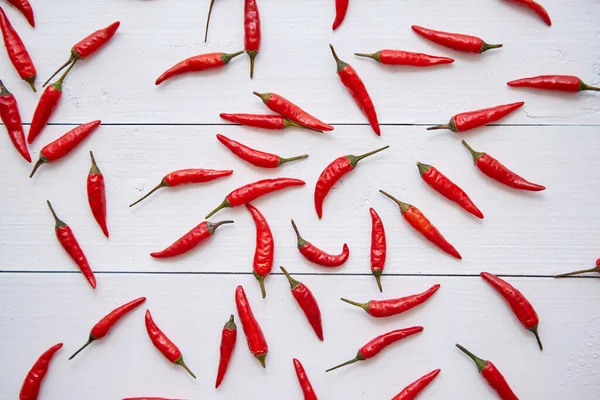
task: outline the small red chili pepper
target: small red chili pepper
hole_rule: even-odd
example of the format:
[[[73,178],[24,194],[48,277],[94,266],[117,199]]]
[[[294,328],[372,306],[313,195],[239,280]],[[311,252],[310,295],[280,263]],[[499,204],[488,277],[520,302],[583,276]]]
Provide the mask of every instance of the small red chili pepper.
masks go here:
[[[304,396],[304,400],[318,400],[318,399],[311,384],[302,364],[298,359],[294,358],[293,360],[294,366],[298,380]]]
[[[213,8],[215,1],[216,0],[211,0],[210,3],[207,17],[206,24],[204,40],[205,44],[207,42],[207,38],[209,26],[210,21]]]
[[[250,204],[246,204],[246,207],[251,214],[256,226],[256,244],[253,262],[253,274],[258,281],[261,289],[262,297],[265,298],[266,294],[264,280],[270,273],[272,269],[274,257],[274,241],[273,236],[267,221],[260,211]]]
[[[543,6],[536,2],[532,0],[508,0],[514,3],[527,7],[534,11],[542,20],[545,23],[549,26],[553,25],[552,24],[550,17],[548,13]]]
[[[346,15],[349,4],[349,0],[335,0],[336,12],[335,20],[334,21],[332,26],[332,30],[336,30],[341,24],[344,20]]]
[[[398,341],[423,331],[423,326],[415,326],[409,328],[401,329],[392,331],[376,337],[359,349],[355,358],[327,370],[325,372],[329,372],[344,366],[369,359],[375,356],[386,347]]]
[[[155,85],[159,85],[166,80],[178,75],[191,72],[198,72],[210,69],[220,68],[226,65],[235,57],[243,53],[244,52],[240,51],[232,54],[224,53],[220,52],[197,55],[184,60],[174,65],[157,78]]]
[[[23,383],[19,396],[19,400],[36,400],[38,397],[41,385],[49,367],[49,365],[55,353],[63,347],[63,343],[58,343],[43,353],[36,361],[27,375]]]
[[[231,175],[234,170],[222,170],[200,169],[185,169],[173,171],[164,176],[160,183],[144,196],[130,205],[129,208],[137,204],[159,189],[165,187],[174,187],[185,184],[200,183],[204,183],[223,177]]]
[[[492,389],[494,389],[502,400],[518,400],[518,398],[509,386],[504,377],[492,362],[481,359],[477,357],[459,344],[456,344],[457,347],[471,358],[475,363],[479,371]]]
[[[250,59],[250,77],[253,78],[254,66],[254,62],[260,48],[261,42],[261,27],[259,11],[256,0],[244,0],[244,23],[245,37],[244,41],[245,45],[245,49]]]
[[[473,53],[482,53],[488,50],[502,47],[502,44],[489,44],[482,40],[481,38],[469,35],[438,31],[414,25],[412,27],[414,32],[438,44],[452,49],[457,51]]]
[[[8,90],[0,79],[0,117],[6,128],[9,137],[15,148],[27,162],[31,162],[31,157],[28,151],[17,102],[15,97]]]
[[[371,300],[366,303],[359,303],[343,298],[340,299],[347,303],[361,308],[370,315],[377,318],[387,317],[399,314],[407,311],[425,302],[439,289],[441,285],[435,284],[425,292],[400,298],[384,300]]]
[[[267,368],[265,363],[268,350],[268,345],[260,326],[254,316],[243,287],[240,285],[236,288],[235,297],[238,315],[243,327],[244,332],[246,336],[248,345],[250,351],[260,362],[263,368]]]
[[[384,49],[372,54],[360,53],[355,53],[356,56],[371,58],[382,64],[389,65],[416,66],[414,67],[427,67],[444,64],[450,64],[454,62],[454,59],[446,57],[441,57],[420,53],[411,52],[399,50],[394,50]]]
[[[259,97],[268,108],[292,121],[312,130],[321,131],[332,131],[334,128],[316,118],[285,98],[275,93],[263,93],[253,92],[253,94]]]
[[[53,162],[67,155],[85,139],[102,123],[99,119],[76,127],[59,138],[43,147],[40,151],[39,157],[30,175],[30,179],[42,164]]]
[[[441,369],[437,369],[425,375],[409,385],[402,390],[399,394],[395,396],[392,400],[412,400],[416,398],[437,376],[440,373]]]
[[[58,218],[50,202],[47,201],[48,206],[54,218],[55,224],[55,233],[58,240],[61,245],[73,260],[79,267],[82,273],[94,290],[96,287],[96,280],[93,272],[84,253],[79,244],[71,229],[68,225]]]
[[[35,22],[33,10],[28,0],[9,0],[7,1],[11,4],[21,12],[26,18],[29,24],[33,27],[35,27]]]
[[[468,149],[472,156],[475,164],[485,175],[503,184],[516,189],[531,191],[541,191],[545,190],[545,187],[528,181],[510,170],[494,158],[485,153],[474,151],[463,139],[462,144]]]
[[[529,77],[511,81],[506,84],[512,87],[523,87],[555,91],[570,92],[576,93],[577,92],[590,90],[591,91],[600,91],[600,87],[596,87],[589,85],[582,81],[579,77],[566,75],[540,75],[542,76]]]
[[[285,268],[282,265],[280,268],[288,280],[290,284],[292,294],[303,311],[308,321],[312,327],[319,340],[324,341],[321,313],[317,300],[307,286],[291,277]]]
[[[35,83],[37,72],[32,60],[22,40],[10,22],[3,9],[0,6],[0,28],[2,32],[5,45],[8,55],[13,65],[17,71],[20,77],[28,83],[34,92],[36,92]]]
[[[92,164],[87,179],[87,191],[90,208],[95,219],[101,228],[105,236],[108,238],[109,234],[106,221],[106,195],[104,177],[96,163],[93,153],[90,150],[90,155]]]
[[[346,262],[349,256],[349,249],[346,243],[344,243],[342,251],[339,255],[331,255],[318,248],[302,238],[296,225],[292,218],[291,223],[296,234],[297,238],[297,246],[301,254],[308,260],[318,265],[325,267],[336,267],[340,266]]]
[[[275,154],[268,153],[253,149],[241,143],[228,138],[221,134],[217,134],[216,136],[219,141],[224,145],[234,154],[240,158],[258,167],[265,168],[276,168],[286,163],[308,158],[308,154],[287,158],[283,158]]]
[[[458,259],[462,259],[462,257],[459,253],[442,235],[437,229],[417,207],[400,201],[388,193],[380,189],[381,193],[395,202],[400,208],[401,214],[409,224],[431,242],[447,253]]]
[[[237,327],[234,321],[233,313],[230,318],[223,328],[222,332],[220,348],[220,357],[216,381],[215,388],[219,387],[227,371],[230,359],[236,344],[237,336]]]
[[[233,114],[221,113],[220,117],[228,121],[243,125],[248,126],[272,130],[282,130],[289,127],[307,128],[290,120],[282,116],[278,115],[245,114]]]
[[[419,172],[422,178],[428,185],[448,199],[458,204],[465,210],[477,217],[483,220],[484,216],[482,213],[463,190],[433,166],[417,162]]]
[[[517,102],[515,103],[501,105],[489,108],[466,112],[455,115],[450,120],[448,124],[439,125],[427,128],[427,130],[449,129],[455,132],[464,132],[479,127],[483,126],[501,119],[510,114],[525,104],[522,102]]]
[[[140,297],[120,306],[113,310],[99,321],[91,330],[87,343],[86,343],[68,359],[71,360],[84,349],[96,340],[104,338],[112,328],[120,319],[146,301],[146,297]]]
[[[356,168],[358,162],[365,158],[389,148],[389,146],[386,146],[363,154],[358,156],[352,155],[348,155],[340,157],[331,162],[322,172],[315,186],[314,198],[315,208],[319,219],[322,219],[323,209],[323,203],[325,198],[335,183],[339,181],[344,175]]]
[[[305,182],[301,180],[292,178],[276,178],[272,179],[266,179],[262,180],[242,186],[229,193],[221,204],[207,215],[206,220],[223,208],[229,208],[239,206],[250,202],[264,195],[293,186],[300,186],[305,185]]]
[[[178,239],[172,244],[163,250],[158,252],[154,252],[149,255],[155,258],[168,258],[178,256],[186,253],[194,248],[215,234],[216,229],[221,225],[235,223],[231,219],[214,223],[207,221],[202,222]]]
[[[594,268],[581,270],[574,271],[572,272],[555,275],[554,278],[560,278],[567,277],[584,273],[592,272],[596,272],[600,273],[600,258],[596,261],[596,265]]]
[[[370,212],[372,220],[371,243],[370,255],[371,269],[372,274],[375,276],[377,285],[381,293],[382,292],[381,277],[385,265],[387,249],[386,239],[384,227],[382,220],[374,209],[370,207]]]

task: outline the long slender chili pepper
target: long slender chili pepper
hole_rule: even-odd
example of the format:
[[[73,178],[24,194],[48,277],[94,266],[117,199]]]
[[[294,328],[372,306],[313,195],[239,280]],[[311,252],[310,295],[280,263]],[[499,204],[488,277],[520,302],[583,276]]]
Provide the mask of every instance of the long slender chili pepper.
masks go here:
[[[5,46],[10,60],[21,78],[28,83],[34,92],[36,92],[35,83],[37,72],[32,60],[22,40],[10,22],[3,9],[0,6],[0,29],[2,32]]]
[[[23,383],[19,396],[19,400],[36,400],[38,397],[39,391],[44,378],[47,373],[50,363],[55,353],[63,347],[63,343],[58,343],[43,353],[36,361],[28,373]]]
[[[382,293],[381,276],[385,265],[387,250],[386,237],[383,223],[376,211],[372,208],[370,208],[370,212],[372,221],[371,242],[370,256],[371,270],[372,273],[375,277],[378,288]]]
[[[518,398],[509,386],[504,377],[501,373],[491,361],[487,361],[477,357],[459,344],[455,345],[474,361],[479,371],[492,389],[494,389],[502,400],[518,400]]]
[[[380,128],[375,107],[367,90],[363,82],[353,67],[345,62],[339,59],[334,48],[330,43],[330,48],[337,65],[337,72],[340,79],[361,110],[367,118],[374,132],[379,136],[381,135]]]
[[[317,300],[307,286],[291,277],[285,268],[282,265],[280,268],[288,280],[290,284],[291,291],[298,304],[303,311],[308,321],[312,327],[319,340],[324,341],[321,313]]]
[[[106,194],[104,177],[96,163],[93,153],[90,150],[90,155],[92,164],[87,179],[87,191],[90,208],[95,219],[101,228],[105,236],[108,238],[109,234],[106,221]]]
[[[55,224],[55,234],[60,244],[73,260],[79,267],[82,273],[94,290],[96,287],[96,280],[93,272],[89,265],[88,261],[76,238],[71,229],[67,224],[58,218],[50,202],[47,201],[48,206],[54,218]]]
[[[553,25],[551,19],[545,8],[540,4],[532,0],[507,0],[509,1],[529,8],[535,12],[542,20],[545,23],[549,26]]]
[[[196,183],[204,183],[223,177],[231,175],[234,170],[223,170],[201,169],[184,169],[182,170],[177,170],[169,173],[163,177],[159,184],[138,200],[131,204],[129,207],[132,207],[148,197],[156,191],[164,187],[175,187],[180,185]]]
[[[35,27],[34,13],[30,3],[28,0],[9,0],[7,1],[16,8],[24,15],[28,22],[32,27]]]
[[[35,164],[30,176],[30,179],[42,164],[53,162],[67,155],[94,131],[101,123],[100,119],[79,126],[73,129],[54,141],[48,144],[41,149],[39,154],[39,158]]]
[[[352,155],[346,155],[338,158],[331,162],[322,172],[319,177],[315,187],[314,198],[315,208],[318,216],[321,220],[323,212],[323,203],[325,198],[335,183],[339,181],[342,177],[357,167],[358,162],[365,158],[389,148],[389,146],[384,146],[384,147],[368,152],[358,156]]]
[[[359,349],[355,358],[327,370],[325,371],[327,372],[361,361],[369,359],[375,356],[386,347],[398,341],[423,331],[423,326],[415,326],[413,327],[396,330],[378,336],[370,341]]]
[[[332,131],[334,128],[316,118],[285,98],[275,93],[263,93],[253,92],[253,94],[259,97],[268,108],[294,122],[310,129],[318,131]]]
[[[596,272],[600,273],[600,258],[596,261],[596,265],[594,268],[581,270],[555,275],[554,278],[560,278],[567,277],[575,275],[584,274],[582,273]]]
[[[289,127],[307,128],[290,120],[289,119],[279,115],[246,114],[233,114],[221,113],[220,117],[228,121],[243,125],[248,126],[272,130],[282,130]]]
[[[546,190],[544,186],[530,182],[510,170],[497,160],[486,153],[478,152],[474,151],[463,139],[462,144],[468,149],[472,156],[475,164],[485,175],[503,184],[516,189],[531,191],[541,191]]]
[[[425,302],[440,288],[441,284],[434,284],[431,288],[424,292],[399,298],[384,300],[371,300],[366,303],[359,303],[343,298],[340,299],[347,303],[361,308],[368,314],[374,317],[379,318],[387,317],[399,314],[407,311]]]
[[[298,359],[294,358],[293,361],[294,366],[298,380],[300,386],[304,396],[304,400],[318,400],[315,392],[305,371],[303,366]]]
[[[261,289],[262,297],[266,298],[266,293],[264,280],[270,273],[272,269],[275,249],[273,235],[266,219],[260,211],[250,204],[248,203],[246,207],[252,216],[256,227],[256,243],[253,264],[253,274],[258,281]]]
[[[416,398],[437,376],[440,373],[441,369],[436,369],[418,379],[403,389],[399,394],[395,396],[392,400],[412,400]]]
[[[525,104],[522,102],[517,102],[515,103],[501,105],[489,108],[466,112],[455,115],[450,119],[449,123],[430,127],[426,130],[450,129],[454,132],[464,132],[478,127],[483,126],[501,119],[510,114]]]
[[[417,162],[417,167],[422,178],[428,185],[448,199],[460,205],[463,209],[477,217],[483,220],[484,216],[483,213],[479,210],[466,193],[458,186],[433,166]]]
[[[230,359],[236,344],[237,336],[237,327],[234,321],[234,316],[232,314],[222,330],[220,349],[220,356],[218,369],[215,386],[217,389],[221,384],[223,379],[227,371]]]
[[[206,220],[223,208],[227,208],[236,207],[250,202],[264,195],[290,187],[295,186],[300,186],[305,185],[305,182],[301,180],[292,178],[276,178],[272,179],[266,179],[262,180],[242,186],[229,193],[221,204],[207,215]]]
[[[27,162],[31,162],[31,157],[27,148],[20,115],[16,99],[11,92],[10,93],[1,80],[0,81],[0,118],[4,124],[9,137],[15,148]]]
[[[91,330],[89,336],[88,341],[69,358],[69,360],[73,359],[79,353],[93,342],[97,340],[105,337],[116,323],[127,314],[146,301],[146,297],[140,297],[116,308],[104,317],[97,323],[94,326]]]
[[[230,54],[221,52],[202,54],[188,58],[174,65],[157,78],[154,85],[158,85],[171,78],[178,75],[191,72],[198,72],[206,70],[220,68],[228,64],[235,57],[243,53],[242,51]]]
[[[268,153],[253,149],[241,143],[228,138],[221,134],[217,134],[216,136],[219,141],[224,145],[234,154],[240,158],[258,167],[265,168],[276,168],[286,163],[308,158],[308,154],[287,158],[283,158],[275,154]]]
[[[457,51],[473,53],[482,53],[488,50],[502,47],[502,44],[489,44],[482,40],[481,38],[469,35],[438,31],[414,25],[413,24],[412,30],[423,37],[438,44],[452,49]]]
[[[332,26],[332,30],[336,30],[341,24],[344,20],[348,9],[349,4],[349,0],[335,0],[336,14],[335,19]]]
[[[149,255],[155,258],[168,258],[178,256],[188,252],[215,234],[216,229],[223,224],[231,224],[235,222],[231,220],[226,220],[213,223],[206,221],[202,222],[193,228],[169,246],[163,250],[158,252],[154,252]]]
[[[204,39],[205,44],[207,42],[207,38],[211,16],[215,0],[211,0],[210,3],[207,17],[206,24]]]
[[[362,57],[371,58],[380,63],[388,65],[400,65],[404,66],[427,67],[444,64],[450,64],[454,62],[454,59],[446,57],[441,57],[420,53],[411,52],[399,50],[394,50],[384,49],[372,54],[362,53],[355,53],[356,56]]]
[[[255,58],[260,50],[261,40],[261,27],[260,16],[256,0],[244,0],[244,21],[245,39],[244,37],[245,50],[250,59],[250,78],[253,79],[254,66]]]
[[[523,87],[555,91],[570,92],[574,93],[582,91],[600,91],[600,87],[591,86],[582,81],[579,77],[567,75],[540,75],[542,76],[529,77],[511,81],[506,84],[512,87]]]
[[[308,260],[318,265],[325,267],[336,267],[340,266],[346,262],[349,256],[349,249],[346,243],[344,243],[342,251],[339,255],[332,255],[325,252],[302,238],[296,225],[292,218],[291,223],[297,237],[297,246],[301,254]]]
[[[399,207],[402,215],[407,222],[427,239],[448,254],[458,259],[462,259],[462,257],[459,253],[442,235],[437,229],[417,207],[400,201],[388,193],[380,189],[381,193],[395,202]]]
[[[240,285],[236,288],[235,297],[237,310],[247,341],[250,352],[259,360],[263,368],[266,368],[266,358],[268,351],[268,345],[261,328],[254,316],[243,287]]]

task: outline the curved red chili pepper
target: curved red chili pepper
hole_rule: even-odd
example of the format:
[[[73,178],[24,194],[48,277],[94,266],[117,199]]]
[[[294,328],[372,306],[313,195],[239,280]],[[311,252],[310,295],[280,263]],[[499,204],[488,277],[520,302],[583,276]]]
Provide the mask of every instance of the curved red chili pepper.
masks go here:
[[[15,97],[8,90],[0,79],[0,117],[6,128],[9,137],[15,148],[27,162],[31,162],[31,157],[28,151],[17,102]]]
[[[101,228],[105,236],[108,238],[109,234],[106,221],[106,195],[104,178],[95,161],[93,153],[90,150],[90,155],[92,164],[87,179],[87,191],[90,208],[95,219]]]
[[[600,258],[596,261],[596,265],[594,268],[581,270],[574,271],[572,272],[555,275],[554,278],[560,278],[572,276],[574,275],[578,275],[583,273],[596,272],[600,273]]]
[[[587,90],[594,91],[600,91],[600,87],[596,87],[589,85],[582,81],[579,77],[567,75],[540,75],[542,76],[529,77],[511,81],[506,84],[512,87],[525,87],[538,89],[568,92],[572,92],[574,93]]]
[[[260,48],[261,40],[261,29],[260,16],[256,0],[244,0],[244,25],[245,35],[244,39],[245,49],[250,59],[250,77],[253,78],[254,66],[254,62]]]
[[[551,19],[548,13],[543,6],[536,2],[532,0],[508,0],[514,3],[527,7],[534,11],[542,20],[545,23],[549,26],[553,25],[552,24]]]
[[[440,373],[441,369],[437,369],[425,375],[412,383],[403,389],[399,394],[395,396],[392,400],[412,400],[416,398],[437,376]]]
[[[253,262],[253,273],[260,285],[262,296],[264,299],[266,296],[264,280],[270,273],[272,269],[275,249],[273,236],[267,221],[260,211],[250,204],[246,204],[246,207],[251,214],[256,227],[256,244]]]
[[[233,313],[230,318],[223,328],[222,332],[220,348],[220,357],[216,381],[215,388],[219,387],[227,371],[230,359],[236,344],[237,336],[237,327],[234,321]]]
[[[0,6],[0,29],[2,32],[5,45],[9,58],[17,71],[20,77],[28,83],[34,92],[36,92],[35,83],[37,72],[32,60],[22,40],[10,22],[3,9]]]
[[[21,12],[26,18],[29,24],[33,27],[35,27],[35,22],[33,10],[28,0],[9,0],[7,1],[11,4]]]
[[[206,24],[204,40],[205,44],[207,42],[207,38],[209,26],[210,21],[213,8],[215,1],[216,0],[211,0],[210,3],[207,17]]]
[[[311,384],[302,364],[298,359],[294,358],[293,360],[294,366],[300,387],[301,387],[304,396],[304,400],[318,400],[318,399]]]
[[[241,125],[272,130],[282,130],[289,127],[307,128],[290,120],[282,116],[278,115],[247,114],[239,113],[235,114],[220,113],[220,117],[228,121]]]
[[[259,360],[263,368],[267,368],[265,363],[268,350],[268,345],[261,328],[254,316],[243,287],[240,285],[236,288],[235,297],[237,310],[239,318],[242,324],[250,352]]]
[[[303,311],[306,317],[318,338],[322,341],[324,340],[321,313],[317,300],[307,286],[291,277],[285,268],[282,265],[280,268],[288,280],[289,281],[292,294]]]
[[[258,167],[265,168],[276,168],[286,163],[308,158],[308,154],[287,158],[283,158],[275,154],[268,153],[253,149],[241,143],[228,138],[221,134],[217,134],[216,136],[219,141],[224,145],[234,154],[240,158]]]
[[[545,187],[528,181],[510,170],[494,158],[485,153],[474,151],[463,139],[462,144],[468,149],[472,156],[475,164],[485,175],[503,184],[516,189],[531,191],[541,191],[545,190]]]
[[[371,271],[375,278],[380,292],[382,292],[381,280],[381,276],[385,265],[387,249],[385,232],[383,223],[376,211],[372,208],[370,208],[370,212],[372,221],[371,242],[370,257],[371,267]]]
[[[321,131],[332,131],[334,128],[316,118],[285,98],[275,93],[263,93],[253,92],[253,94],[259,97],[268,108],[292,121],[312,130]]]
[[[244,52],[241,51],[231,54],[219,52],[220,53],[211,53],[194,56],[186,59],[174,65],[157,78],[154,85],[158,85],[171,78],[178,75],[191,72],[198,72],[222,67],[226,65],[235,57],[243,53]]]
[[[51,361],[56,352],[63,347],[63,343],[58,343],[43,353],[36,361],[28,373],[23,383],[19,396],[19,400],[37,400],[42,382],[48,370]]]
[[[346,15],[349,4],[349,0],[335,0],[336,12],[335,20],[334,21],[332,26],[332,30],[336,30],[341,24],[344,20]]]
[[[178,256],[186,253],[194,248],[215,234],[216,229],[221,225],[235,223],[231,219],[214,223],[207,221],[202,222],[193,228],[169,246],[163,250],[158,252],[154,252],[149,255],[155,258],[168,258]]]
[[[291,223],[296,234],[297,238],[297,246],[301,254],[309,261],[324,267],[338,267],[344,264],[347,260],[349,256],[349,249],[346,243],[344,243],[342,251],[339,255],[331,255],[318,248],[302,238],[296,225],[292,218]]]
[[[320,220],[322,217],[323,201],[335,183],[339,181],[343,176],[354,169],[361,160],[372,155],[389,148],[389,146],[385,146],[383,147],[363,154],[358,156],[352,155],[348,155],[340,157],[331,162],[322,172],[319,177],[315,187],[314,197],[315,209]]]
[[[454,116],[450,119],[449,123],[435,126],[427,128],[427,130],[450,129],[454,132],[464,132],[479,127],[483,126],[501,119],[510,114],[525,104],[522,102],[515,102],[517,103],[506,104],[484,109],[461,113]]]
[[[371,58],[382,64],[389,65],[397,65],[421,67],[427,67],[444,64],[450,64],[454,62],[454,59],[446,57],[441,57],[420,53],[411,52],[399,50],[394,50],[384,49],[372,54],[362,53],[355,53],[356,56],[362,57]]]
[[[423,37],[438,44],[452,49],[457,51],[473,53],[482,53],[488,50],[502,47],[502,44],[489,44],[482,40],[481,38],[469,35],[438,31],[414,25],[413,24],[412,30]]]

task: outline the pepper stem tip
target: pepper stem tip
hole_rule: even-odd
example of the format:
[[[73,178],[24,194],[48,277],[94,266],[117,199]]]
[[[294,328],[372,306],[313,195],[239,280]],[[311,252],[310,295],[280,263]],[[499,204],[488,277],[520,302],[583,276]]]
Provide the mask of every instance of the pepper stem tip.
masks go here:
[[[326,370],[325,372],[329,372],[345,366],[353,364],[360,361],[364,360],[364,356],[363,358],[359,351],[357,355],[357,356],[353,359],[350,360],[331,368]]]
[[[282,271],[288,280],[289,284],[290,284],[291,290],[293,290],[300,285],[300,282],[294,279],[283,266],[280,266],[281,271]]]
[[[279,157],[278,166],[280,166],[286,163],[308,158],[309,156],[308,154],[304,154],[302,155],[286,158]]]
[[[299,247],[303,247],[306,243],[306,242],[302,237],[296,224],[294,220],[292,219],[291,218],[291,223],[295,233],[297,237],[297,246]]]
[[[485,42],[483,42],[480,51],[480,53],[482,53],[491,49],[494,49],[503,47],[503,44],[489,44]]]
[[[600,272],[600,266],[599,268],[598,266],[590,269],[579,270],[561,274],[553,276],[555,277],[553,278],[562,278],[591,272]]]
[[[216,213],[222,209],[231,207],[230,203],[229,202],[226,198],[220,205],[208,214],[205,218],[206,219],[208,219]]]
[[[129,205],[129,207],[133,207],[135,205],[139,203],[145,199],[158,190],[163,187],[167,187],[168,186],[167,182],[163,179],[162,181],[149,192],[133,203]]]
[[[255,271],[254,270],[253,274],[259,283],[262,297],[263,299],[266,298],[266,293],[265,282],[265,278],[261,276]]]
[[[55,76],[66,67],[75,60],[73,57],[70,57],[62,66],[53,73],[43,85],[42,87],[44,87],[49,83],[51,79]]]
[[[181,358],[180,356],[174,363],[181,366],[195,379],[196,379],[196,377],[194,373],[190,370],[183,360],[182,356]]]
[[[540,351],[543,351],[543,345],[540,338],[538,331],[538,326],[536,325],[535,327],[527,329],[535,335]]]
[[[377,285],[381,293],[383,292],[382,288],[381,279],[382,272],[381,269],[376,269],[372,271],[372,272],[375,277]]]
[[[43,164],[47,162],[47,159],[41,155],[40,155],[39,159],[36,162],[33,168],[31,174],[30,172],[29,178],[32,178],[33,176],[36,172],[39,167]]]
[[[402,213],[403,213],[410,208],[411,205],[407,203],[405,203],[399,200],[390,194],[383,190],[379,190],[380,194],[381,193],[392,200],[393,201],[400,207]]]
[[[68,360],[71,360],[94,341],[96,340],[91,334],[87,342],[72,355],[70,356]]]
[[[482,372],[485,367],[487,366],[487,362],[484,360],[476,356],[465,348],[459,344],[456,344],[457,347],[474,361],[478,368],[479,372]]]
[[[267,354],[265,353],[257,355],[254,357],[258,359],[260,363],[263,368],[266,368],[266,358]]]
[[[368,303],[360,303],[349,300],[345,298],[340,298],[341,301],[345,302],[354,306],[359,307],[368,312],[368,307],[369,309]]]

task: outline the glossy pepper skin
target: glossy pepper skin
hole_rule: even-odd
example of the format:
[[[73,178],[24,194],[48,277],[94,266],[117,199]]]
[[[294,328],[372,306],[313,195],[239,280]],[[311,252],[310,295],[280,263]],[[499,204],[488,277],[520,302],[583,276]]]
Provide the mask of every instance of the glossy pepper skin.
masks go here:
[[[292,218],[291,223],[296,234],[297,240],[297,246],[301,254],[309,261],[324,267],[338,267],[344,264],[347,260],[349,256],[349,249],[346,243],[344,243],[342,251],[339,255],[331,255],[318,248],[302,238],[296,225]]]
[[[0,118],[4,124],[9,137],[15,148],[19,153],[27,162],[31,162],[31,157],[28,151],[19,110],[16,99],[0,80]]]
[[[308,158],[308,154],[287,158],[283,158],[275,154],[268,153],[253,149],[239,142],[233,140],[221,134],[217,134],[216,136],[219,141],[230,150],[233,154],[255,166],[263,168],[276,168],[286,163]]]
[[[482,40],[481,38],[469,35],[438,31],[414,25],[413,24],[412,30],[421,36],[440,45],[462,52],[474,53],[479,54],[491,49],[499,48],[503,46],[502,44],[489,44]]]
[[[373,208],[370,208],[370,213],[372,222],[371,239],[370,259],[371,265],[371,273],[375,276],[377,285],[381,293],[382,292],[381,277],[385,264],[387,253],[387,245],[384,227],[381,219],[377,213]]]
[[[507,0],[509,1],[526,7],[530,9],[535,12],[546,25],[551,26],[552,24],[551,19],[548,13],[544,7],[540,4],[532,0]]]
[[[600,258],[596,261],[596,265],[594,268],[581,270],[555,275],[554,278],[561,278],[592,272],[596,272],[600,273]]]
[[[238,113],[234,114],[222,113],[220,115],[221,118],[234,123],[247,126],[271,130],[282,130],[289,127],[293,127],[306,128],[282,116],[278,115],[248,114]]]
[[[280,268],[288,280],[292,294],[303,311],[306,317],[318,338],[322,341],[324,340],[321,313],[317,300],[307,286],[291,277],[285,268],[281,266]]]
[[[450,64],[454,62],[454,59],[446,57],[441,57],[420,53],[397,50],[384,49],[372,54],[362,53],[355,53],[356,56],[370,58],[382,64],[389,65],[414,66],[415,67],[428,67],[445,64]]]
[[[10,60],[21,78],[28,83],[34,92],[36,92],[35,81],[37,74],[36,69],[30,56],[25,46],[20,37],[10,22],[3,9],[0,6],[0,29],[2,32],[5,46]]]
[[[402,390],[399,394],[395,396],[392,400],[412,400],[416,398],[437,376],[440,373],[441,369],[437,369],[425,375],[409,385]]]
[[[28,22],[32,27],[35,27],[34,13],[30,3],[28,0],[9,0],[7,1],[16,8],[24,15]]]
[[[258,281],[261,289],[262,298],[266,298],[266,293],[264,280],[270,273],[272,269],[274,257],[274,252],[275,248],[273,235],[266,219],[260,211],[250,204],[246,204],[246,208],[250,212],[256,227],[256,243],[253,264],[253,274]]]
[[[191,72],[198,72],[206,70],[220,68],[226,65],[235,57],[243,53],[242,51],[231,54],[219,52],[220,53],[211,53],[194,56],[184,60],[174,65],[157,78],[154,85],[159,85],[163,82],[175,76]]]
[[[260,16],[256,0],[244,0],[244,30],[245,34],[244,39],[245,50],[250,59],[250,78],[253,79],[254,66],[254,62],[260,48],[261,42],[261,27]]]
[[[311,384],[303,366],[298,359],[294,358],[293,361],[294,366],[298,380],[300,386],[303,393],[304,400],[318,400],[315,392]]]
[[[212,223],[208,221],[204,221],[193,228],[172,244],[163,250],[158,252],[154,252],[150,254],[153,258],[169,258],[178,256],[188,252],[215,234],[216,229],[223,224],[231,224],[235,222],[231,220],[224,221],[220,221],[216,223]]]
[[[220,352],[220,357],[216,380],[215,387],[216,389],[220,386],[227,371],[228,367],[237,339],[237,327],[234,321],[233,313],[230,318],[223,328],[221,337]]]
[[[546,90],[576,93],[582,91],[600,91],[600,87],[596,87],[589,85],[582,81],[579,77],[567,75],[540,75],[542,76],[529,77],[511,81],[506,84],[512,87],[525,87]]]
[[[239,318],[242,324],[250,352],[259,360],[263,368],[266,368],[266,358],[268,351],[268,345],[261,328],[254,316],[243,287],[240,285],[236,288],[235,297],[237,310]]]
[[[347,13],[348,8],[349,4],[349,0],[335,0],[336,15],[332,26],[332,30],[336,30],[342,23],[344,20]]]
[[[427,128],[427,130],[449,129],[455,132],[464,132],[475,128],[480,127],[499,120],[505,117],[524,105],[524,102],[517,102],[515,103],[501,105],[489,108],[466,112],[458,114],[452,117],[448,124],[439,125]]]
[[[96,163],[93,153],[90,150],[90,155],[92,164],[87,179],[87,187],[88,201],[93,215],[98,224],[101,228],[105,236],[108,238],[109,236],[106,219],[106,194],[104,177]]]
[[[253,94],[259,97],[268,108],[277,113],[300,125],[316,131],[332,131],[334,128],[311,115],[287,99],[275,93],[263,93],[253,92]]]
[[[44,378],[47,373],[50,363],[56,352],[63,347],[63,343],[58,343],[43,353],[34,364],[24,380],[19,396],[19,400],[36,400],[39,394],[40,388]]]

